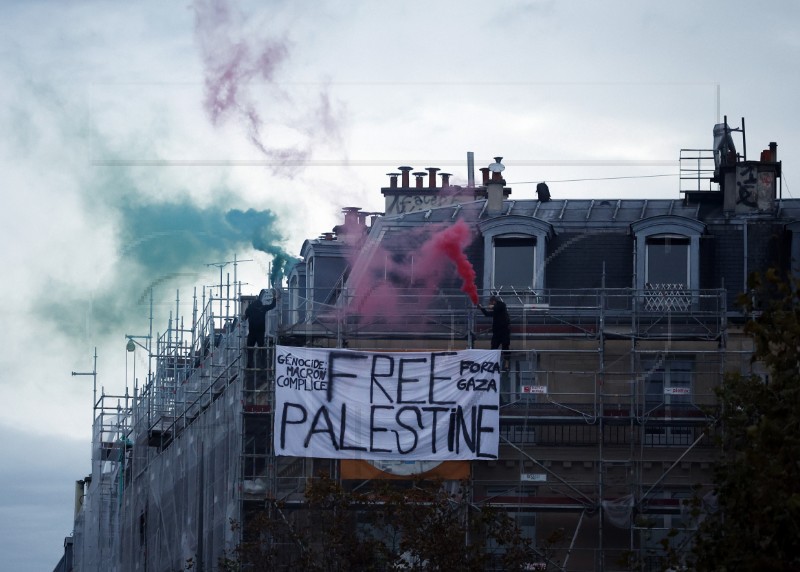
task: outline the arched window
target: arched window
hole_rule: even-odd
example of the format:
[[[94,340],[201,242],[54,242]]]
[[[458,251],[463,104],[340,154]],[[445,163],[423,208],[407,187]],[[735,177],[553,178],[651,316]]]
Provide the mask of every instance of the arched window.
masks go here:
[[[522,291],[535,288],[536,250],[536,237],[528,236],[516,236],[502,235],[493,237],[493,266],[491,276],[491,289],[513,289],[517,291]]]
[[[646,237],[645,266],[645,288],[664,287],[682,288],[687,290],[691,289],[691,276],[690,255],[691,241],[689,237],[675,234],[660,234]]]
[[[699,271],[700,267],[699,252],[700,237],[705,232],[705,225],[697,220],[671,215],[662,215],[641,220],[630,225],[636,240],[636,289],[644,291],[644,309],[652,311],[687,310],[697,295],[692,293],[700,288]]]
[[[530,217],[511,215],[512,216],[495,217],[480,223],[479,228],[484,238],[484,267],[483,284],[485,289],[507,293],[535,292],[545,287],[544,263],[547,239],[553,234],[552,226],[546,222]]]

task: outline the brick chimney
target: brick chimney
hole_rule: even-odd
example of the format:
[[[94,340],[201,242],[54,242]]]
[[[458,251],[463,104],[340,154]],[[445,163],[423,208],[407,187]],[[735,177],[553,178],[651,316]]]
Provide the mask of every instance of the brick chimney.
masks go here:
[[[481,169],[484,174],[484,179],[488,178],[488,172],[492,172],[491,180],[486,184],[487,196],[487,214],[492,215],[496,215],[501,213],[503,208],[504,192],[505,181],[502,176],[502,172],[505,168],[501,162],[503,157],[495,157],[495,163],[491,164],[486,170]]]

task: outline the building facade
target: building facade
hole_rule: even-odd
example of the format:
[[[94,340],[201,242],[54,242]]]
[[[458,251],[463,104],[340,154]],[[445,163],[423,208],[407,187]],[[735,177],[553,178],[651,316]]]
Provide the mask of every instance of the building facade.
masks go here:
[[[268,314],[267,344],[255,350],[255,368],[246,368],[246,325],[240,318],[253,297],[243,296],[237,284],[219,290],[236,294],[196,299],[190,328],[176,317],[163,335],[133,350],[148,352],[152,369],[146,383],[123,396],[102,396],[96,406],[92,474],[78,486],[84,502],[76,511],[74,555],[76,570],[178,570],[190,560],[195,570],[210,570],[239,543],[251,516],[271,505],[302,506],[306,482],[324,471],[349,488],[362,488],[374,479],[465,478],[472,504],[503,507],[538,547],[557,530],[564,540],[532,565],[564,570],[624,570],[632,559],[641,567],[657,569],[660,541],[677,529],[676,546],[688,546],[694,524],[681,500],[709,493],[714,450],[714,390],[729,372],[751,373],[752,345],[742,329],[747,318],[737,306],[737,296],[746,290],[747,275],[773,267],[790,272],[800,249],[800,201],[781,198],[781,166],[774,143],[755,162],[737,154],[727,122],[715,130],[714,149],[681,151],[681,193],[674,199],[558,199],[541,183],[537,199],[516,200],[504,181],[502,158],[481,170],[482,182],[451,186],[448,173],[401,166],[383,189],[385,213],[368,213],[345,207],[342,225],[301,245],[301,261],[289,272],[278,309]],[[273,451],[274,349],[277,345],[378,351],[451,350],[489,347],[491,320],[480,313],[468,294],[474,286],[482,304],[491,293],[505,300],[511,316],[511,345],[500,381],[500,454],[496,460],[472,461],[455,471],[434,463],[384,463],[276,456]],[[459,228],[456,255],[441,245]]]

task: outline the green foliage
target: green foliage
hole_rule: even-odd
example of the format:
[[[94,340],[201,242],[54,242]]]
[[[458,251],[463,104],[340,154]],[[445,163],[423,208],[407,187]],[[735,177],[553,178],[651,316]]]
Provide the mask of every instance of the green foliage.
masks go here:
[[[740,299],[751,318],[744,329],[751,335],[755,346],[753,361],[763,365],[767,374],[763,377],[756,376],[728,375],[717,392],[720,406],[719,417],[723,429],[721,440],[722,457],[715,467],[714,480],[719,509],[706,517],[700,524],[694,550],[694,565],[699,570],[800,570],[800,310],[797,283],[781,280],[774,271],[769,271],[763,281],[758,277],[751,277],[751,294]]]

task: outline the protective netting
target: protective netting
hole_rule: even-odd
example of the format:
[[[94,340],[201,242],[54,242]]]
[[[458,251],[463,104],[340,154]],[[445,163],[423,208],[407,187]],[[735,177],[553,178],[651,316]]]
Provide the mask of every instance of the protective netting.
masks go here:
[[[151,356],[156,369],[146,384],[131,396],[102,396],[95,410],[91,476],[85,479],[83,502],[75,522],[75,570],[120,571],[182,571],[190,564],[196,569],[212,569],[238,544],[242,500],[247,496],[265,497],[271,480],[264,447],[245,456],[245,444],[255,439],[244,436],[246,426],[269,427],[270,408],[251,406],[271,364],[271,348],[258,348],[259,370],[244,370],[246,330],[235,317],[214,318],[210,302],[191,330],[170,329],[158,339]],[[248,467],[247,483],[260,486],[258,491],[243,491],[242,466]],[[261,423],[245,423],[245,418],[264,418]],[[266,404],[269,397],[259,394],[257,400]],[[257,435],[255,441],[266,442],[265,435]]]

